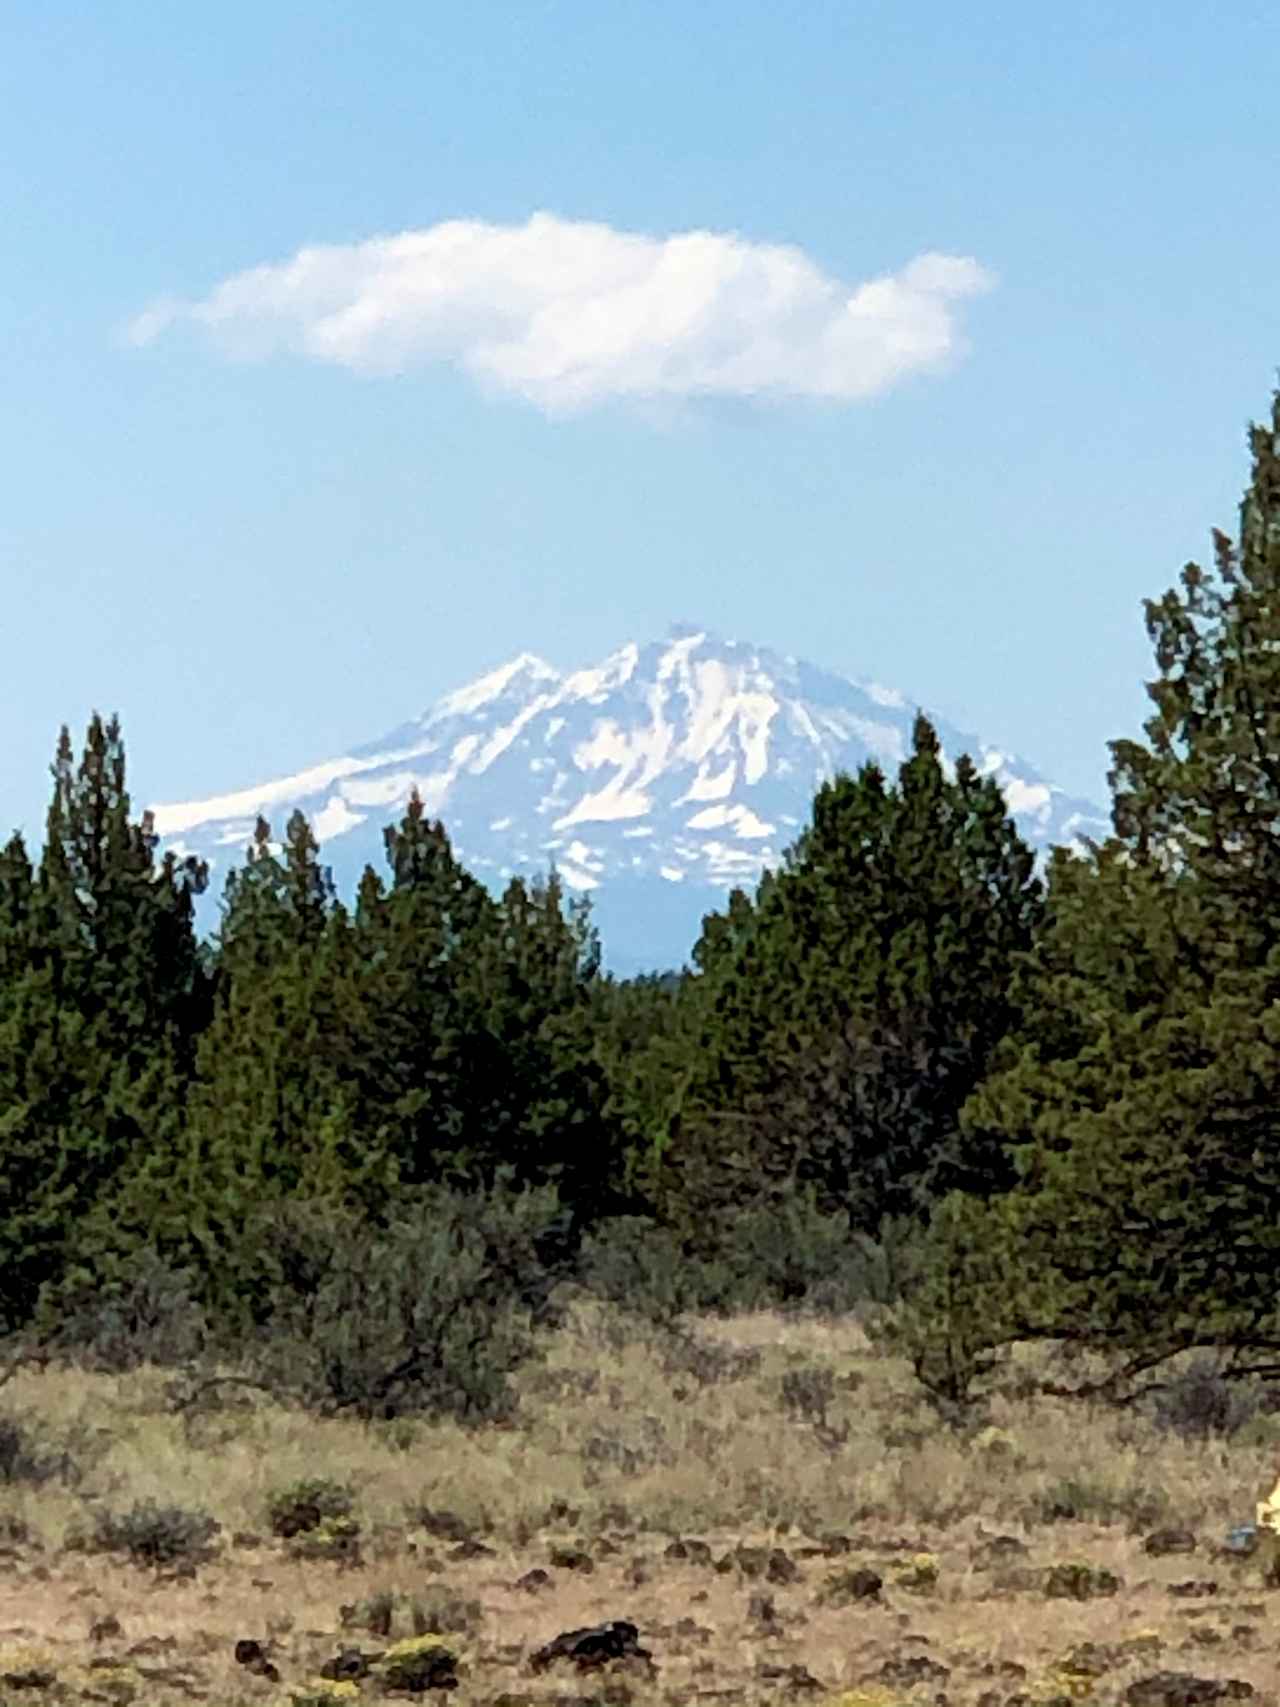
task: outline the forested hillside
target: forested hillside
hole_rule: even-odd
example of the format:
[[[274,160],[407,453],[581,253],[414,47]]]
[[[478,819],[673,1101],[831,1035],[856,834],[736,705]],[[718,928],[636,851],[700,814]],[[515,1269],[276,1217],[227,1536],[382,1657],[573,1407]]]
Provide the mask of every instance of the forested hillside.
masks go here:
[[[896,777],[871,765],[824,786],[781,868],[707,918],[686,975],[618,980],[604,975],[588,906],[565,900],[554,874],[491,896],[415,798],[348,908],[337,897],[305,818],[293,815],[279,856],[265,821],[225,888],[217,937],[198,942],[192,907],[208,880],[200,863],[159,856],[151,822],[134,821],[120,724],[94,717],[78,756],[66,729],[57,744],[46,836],[37,858],[16,835],[0,854],[0,1316],[18,1341],[185,1357],[207,1347],[265,1347],[304,1389],[375,1414],[435,1401],[480,1414],[501,1405],[501,1333],[546,1316],[566,1275],[654,1310],[751,1302],[894,1305],[877,1319],[939,1400],[963,1407],[1004,1347],[1035,1338],[1113,1353],[1113,1390],[1190,1346],[1222,1351],[1233,1374],[1280,1364],[1274,1276],[1280,1241],[1276,1090],[1280,1067],[1280,395],[1269,428],[1252,431],[1253,470],[1236,543],[1216,533],[1214,561],[1147,606],[1154,711],[1140,737],[1113,743],[1114,834],[1083,853],[1056,850],[1044,883],[995,783],[963,758],[950,773],[926,718]]]

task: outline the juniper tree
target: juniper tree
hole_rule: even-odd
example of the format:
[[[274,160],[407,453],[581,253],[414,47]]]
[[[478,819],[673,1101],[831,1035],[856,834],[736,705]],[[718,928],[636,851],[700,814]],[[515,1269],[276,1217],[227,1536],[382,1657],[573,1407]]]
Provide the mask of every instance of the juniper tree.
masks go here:
[[[247,975],[265,972],[286,953],[314,945],[319,940],[335,898],[331,874],[320,864],[318,846],[308,820],[297,810],[288,821],[284,846],[278,851],[272,845],[270,824],[259,815],[242,865],[229,871],[222,899],[222,917],[218,938],[218,966],[225,980],[240,971]]]
[[[997,784],[961,756],[948,779],[934,730],[923,716],[916,718],[912,751],[892,788],[874,763],[822,786],[815,799],[811,824],[760,891],[750,920],[741,902],[724,926],[710,920],[703,942],[704,970],[688,992],[699,1019],[690,1066],[679,1086],[669,1148],[662,1162],[668,1193],[690,1222],[714,1207],[725,1211],[759,1193],[811,1187],[830,1210],[848,1210],[867,1229],[960,1178],[983,1190],[999,1185],[999,1153],[957,1147],[957,1116],[1009,1022],[1009,981],[1014,960],[1031,942],[1041,904],[1033,857],[1010,820]]]
[[[376,1208],[394,1183],[394,1169],[359,1130],[356,1086],[343,1075],[350,1040],[360,1029],[353,1006],[360,998],[350,918],[337,900],[312,830],[302,812],[293,812],[279,853],[272,847],[270,826],[260,817],[243,864],[227,877],[217,955],[218,984],[215,1011],[201,1042],[183,1138],[174,1155],[134,1178],[130,1203],[147,1202],[157,1242],[172,1262],[194,1260],[203,1276],[207,1297],[225,1318],[252,1289],[260,1253],[245,1247],[245,1227],[260,1226],[264,1212],[299,1195],[327,1196]]]
[[[150,818],[132,819],[120,722],[93,716],[78,765],[65,727],[58,739],[44,849],[34,874],[19,837],[12,839],[0,857],[0,1309],[10,1326],[28,1318],[41,1287],[58,1279],[72,1259],[92,1260],[101,1217],[118,1185],[144,1154],[171,1144],[181,1123],[188,1072],[208,998],[193,927],[193,900],[208,876],[201,863],[169,854],[157,861],[157,841]]]
[[[461,992],[463,970],[492,926],[495,905],[485,889],[456,859],[443,826],[429,818],[416,789],[400,822],[383,832],[390,882],[385,887],[372,870],[366,870],[357,899],[354,937],[364,996],[347,1008],[354,1022],[347,1041],[348,1080],[354,1085],[359,1122],[369,1142],[393,1155],[406,1184],[426,1183],[467,1173],[476,1136],[471,1111],[477,1094],[471,1022]]]
[[[1143,739],[1112,742],[1113,836],[1081,857],[1059,854],[1051,876],[1046,927],[1016,991],[1022,1015],[989,1080],[964,1113],[968,1133],[1007,1145],[1019,1175],[1015,1190],[989,1211],[957,1210],[954,1236],[937,1258],[942,1273],[962,1246],[990,1252],[990,1273],[970,1277],[963,1310],[988,1347],[1019,1337],[1048,1337],[1110,1348],[1120,1380],[1190,1345],[1216,1346],[1239,1366],[1280,1361],[1280,1328],[1274,1278],[1280,1251],[1280,554],[1280,396],[1276,393],[1270,427],[1251,429],[1252,478],[1241,508],[1240,541],[1215,532],[1213,571],[1188,563],[1177,587],[1144,607],[1157,667]],[[925,1296],[914,1329],[921,1367],[934,1367],[948,1331],[946,1316]]]
[[[503,1166],[521,1186],[557,1183],[562,1199],[588,1220],[602,1214],[620,1195],[625,1160],[605,1113],[608,1089],[603,1068],[596,1058],[594,987],[600,969],[600,946],[587,901],[566,902],[560,880],[554,872],[545,880],[511,879],[492,915],[489,929],[459,971],[473,1054],[476,1099],[470,1114],[478,1162],[487,1181]]]

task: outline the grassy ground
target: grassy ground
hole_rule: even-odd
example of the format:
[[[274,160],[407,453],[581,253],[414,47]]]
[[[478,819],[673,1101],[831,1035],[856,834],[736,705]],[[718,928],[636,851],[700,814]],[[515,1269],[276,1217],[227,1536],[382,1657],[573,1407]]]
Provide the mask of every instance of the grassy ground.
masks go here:
[[[73,1370],[21,1371],[0,1393],[0,1407],[47,1456],[66,1452],[77,1473],[0,1483],[0,1686],[0,1704],[57,1697],[111,1702],[378,1698],[386,1667],[355,1683],[320,1683],[319,1669],[346,1645],[374,1657],[426,1622],[444,1626],[464,1702],[829,1700],[1016,1703],[1017,1699],[1123,1701],[1135,1681],[1165,1670],[1244,1682],[1273,1697],[1280,1670],[1272,1628],[1280,1600],[1252,1564],[1216,1556],[1217,1545],[1275,1481],[1275,1424],[1261,1418],[1226,1443],[1190,1444],[1145,1416],[997,1395],[985,1430],[964,1440],[939,1424],[904,1367],[872,1351],[856,1322],[798,1322],[770,1314],[690,1322],[680,1335],[640,1327],[585,1299],[517,1377],[520,1405],[512,1425],[470,1433],[449,1424],[323,1422],[233,1386],[194,1411],[175,1412],[165,1371],[104,1378]],[[76,1532],[146,1501],[210,1514],[222,1528],[205,1563],[144,1566],[119,1553],[78,1550]],[[360,1530],[358,1557],[302,1558],[270,1529],[272,1493],[307,1476],[349,1485]],[[611,1619],[631,1620],[655,1668],[625,1659],[583,1675],[568,1661],[533,1676],[528,1656],[562,1631]],[[1170,1525],[1194,1532],[1196,1552],[1150,1556],[1144,1537]],[[1088,1598],[1052,1597],[1047,1570],[1079,1564],[1114,1577],[1067,1577]],[[236,1642],[260,1643],[278,1677],[236,1663]],[[361,1630],[359,1607],[382,1594],[383,1625]],[[1191,1598],[1170,1591],[1189,1579],[1218,1586]]]

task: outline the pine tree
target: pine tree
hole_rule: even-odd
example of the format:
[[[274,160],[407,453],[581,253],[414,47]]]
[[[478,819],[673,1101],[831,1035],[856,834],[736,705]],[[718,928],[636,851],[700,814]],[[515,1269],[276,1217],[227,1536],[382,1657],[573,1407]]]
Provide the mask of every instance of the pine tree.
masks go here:
[[[461,991],[479,1096],[469,1115],[482,1176],[488,1182],[504,1167],[521,1186],[557,1183],[561,1197],[588,1220],[602,1214],[620,1191],[625,1163],[614,1131],[605,1118],[608,1084],[596,1056],[593,992],[600,965],[600,946],[586,900],[566,904],[560,879],[554,872],[543,882],[512,878],[476,951],[462,967]]]
[[[621,1156],[621,1214],[656,1216],[660,1214],[662,1159],[671,1145],[671,1122],[681,1099],[681,1088],[692,1074],[696,1036],[695,1008],[688,992],[696,979],[689,972],[649,974],[625,980],[604,977],[596,981],[592,993],[594,1046],[608,1087],[604,1118]],[[735,893],[749,908],[750,904],[739,890]]]
[[[215,1011],[201,1041],[183,1141],[163,1172],[135,1182],[134,1198],[148,1201],[158,1243],[172,1262],[194,1260],[205,1279],[207,1297],[223,1317],[232,1317],[253,1286],[261,1254],[245,1245],[245,1229],[260,1224],[265,1211],[298,1195],[326,1195],[366,1207],[382,1203],[395,1178],[375,1149],[365,1149],[358,1125],[356,1088],[343,1080],[348,1040],[358,1027],[348,1007],[354,996],[351,920],[336,898],[308,820],[297,811],[290,818],[280,854],[272,846],[270,826],[259,817],[243,866],[227,877],[217,955],[218,984]]]
[[[1083,859],[1060,854],[1051,873],[1047,926],[1018,983],[1019,1024],[964,1118],[969,1133],[1006,1144],[1019,1172],[1017,1187],[989,1212],[958,1212],[954,1242],[993,1253],[989,1274],[971,1278],[965,1309],[992,1346],[1013,1338],[1047,1337],[1105,1346],[1129,1374],[1194,1344],[1230,1349],[1239,1361],[1280,1354],[1274,1276],[1280,1247],[1280,768],[1280,392],[1269,429],[1252,429],[1253,472],[1242,508],[1240,546],[1215,533],[1215,574],[1189,563],[1177,588],[1145,607],[1159,675],[1147,687],[1154,709],[1142,740],[1113,742],[1114,836]],[[924,1298],[917,1323],[918,1353],[927,1364],[946,1325]]]
[[[396,1185],[396,1167],[361,1123],[357,1087],[347,1070],[353,1038],[359,1035],[358,1014],[353,1014],[353,931],[344,907],[333,905],[319,940],[293,943],[269,969],[232,978],[220,996],[218,1010],[201,1048],[185,1143],[164,1199],[165,1252],[175,1261],[194,1259],[205,1279],[206,1297],[223,1321],[235,1321],[249,1303],[269,1265],[257,1237],[275,1209],[298,1199],[323,1199],[377,1217]]]
[[[319,850],[309,823],[299,810],[289,817],[284,847],[278,854],[272,846],[270,824],[259,815],[242,867],[229,872],[222,902],[222,919],[218,939],[218,966],[225,977],[263,971],[277,963],[284,953],[316,944],[336,899],[331,874],[319,862]]]
[[[19,837],[0,856],[0,1274],[0,1309],[10,1327],[28,1319],[42,1287],[59,1279],[73,1260],[94,1260],[116,1189],[141,1157],[170,1143],[181,1120],[189,1065],[206,1011],[207,993],[193,928],[193,898],[207,877],[200,863],[168,856],[157,865],[155,832],[148,818],[132,821],[120,724],[93,716],[78,766],[67,729],[61,731],[53,767],[53,791],[39,873],[34,875]]]
[[[32,965],[35,904],[35,874],[22,835],[16,831],[0,852],[0,993]]]
[[[1042,902],[1032,856],[1012,825],[997,785],[962,756],[948,780],[933,728],[919,716],[911,754],[892,789],[874,763],[822,786],[814,801],[812,823],[761,891],[751,916],[741,901],[722,925],[710,920],[701,947],[704,968],[687,995],[700,1018],[693,1061],[682,1084],[667,1156],[668,1191],[691,1222],[751,1199],[811,1187],[828,1211],[847,1210],[867,1230],[959,1181],[990,1191],[1001,1184],[999,1149],[958,1145],[957,1117],[1008,1023],[1012,965],[1032,940]]]
[[[391,882],[387,888],[367,869],[360,886],[355,915],[354,952],[361,971],[361,999],[347,1004],[353,1027],[346,1034],[345,1080],[354,1087],[356,1117],[368,1143],[392,1156],[405,1184],[414,1185],[467,1176],[477,1143],[474,1109],[483,1092],[475,1049],[475,1022],[462,993],[466,967],[493,930],[495,905],[485,889],[457,862],[442,824],[430,820],[415,789],[401,822],[383,832]]]

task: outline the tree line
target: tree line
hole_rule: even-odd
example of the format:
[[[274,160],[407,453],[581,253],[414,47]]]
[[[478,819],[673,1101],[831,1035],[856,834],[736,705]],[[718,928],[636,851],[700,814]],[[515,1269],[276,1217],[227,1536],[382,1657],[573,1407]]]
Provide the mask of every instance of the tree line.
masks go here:
[[[685,972],[622,980],[605,975],[588,904],[567,899],[554,872],[492,894],[466,870],[416,794],[349,902],[337,895],[305,817],[295,813],[278,844],[264,820],[225,885],[217,934],[200,942],[193,912],[208,869],[160,848],[149,816],[132,813],[120,724],[94,715],[79,756],[62,730],[43,846],[35,859],[19,834],[0,851],[0,1330],[14,1334],[68,1317],[77,1299],[127,1296],[142,1272],[183,1276],[184,1297],[240,1335],[266,1331],[287,1296],[305,1314],[333,1263],[337,1225],[413,1267],[404,1206],[470,1198],[538,1206],[483,1245],[491,1276],[517,1245],[550,1272],[588,1254],[639,1286],[663,1250],[685,1277],[753,1266],[783,1302],[809,1296],[826,1271],[879,1254],[882,1290],[899,1301],[877,1330],[907,1353],[930,1390],[960,1402],[1009,1345],[1034,1338],[1103,1350],[1115,1390],[1189,1346],[1220,1350],[1233,1374],[1279,1366],[1280,1142],[1280,392],[1268,427],[1251,429],[1252,471],[1235,543],[1217,532],[1212,570],[1188,564],[1177,587],[1145,607],[1156,667],[1143,737],[1112,743],[1113,832],[1104,842],[1055,851],[1041,875],[995,783],[964,756],[948,765],[924,716],[895,778],[872,762],[819,788],[808,825],[776,870],[708,916]]]

